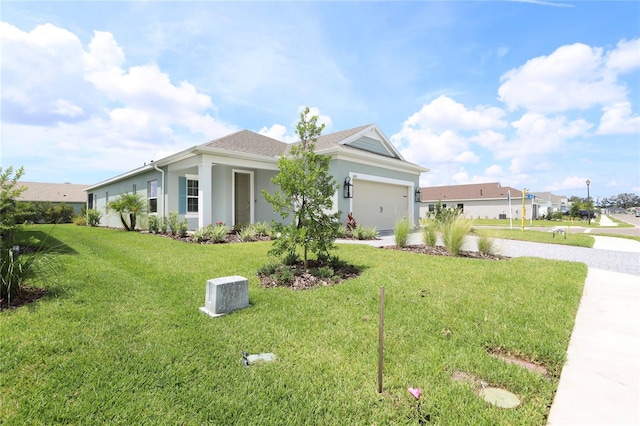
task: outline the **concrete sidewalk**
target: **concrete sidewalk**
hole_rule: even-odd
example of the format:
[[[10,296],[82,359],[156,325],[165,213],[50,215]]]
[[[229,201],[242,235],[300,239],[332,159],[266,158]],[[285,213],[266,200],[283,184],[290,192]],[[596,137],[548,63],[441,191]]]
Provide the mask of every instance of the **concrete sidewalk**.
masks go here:
[[[581,300],[567,352],[567,360],[562,370],[557,392],[551,408],[548,421],[548,425],[640,425],[640,279],[636,276],[589,268]]]
[[[640,425],[640,242],[622,238],[593,236],[595,240],[594,248],[587,248],[509,240],[497,240],[502,254],[511,257],[527,256],[583,262],[588,265],[588,273],[567,352],[567,360],[562,371],[557,392],[550,411],[548,424],[553,426],[566,425]],[[366,244],[379,247],[396,244],[391,234],[374,241],[338,241],[344,243]],[[477,250],[477,239],[470,237],[464,250]],[[422,244],[420,234],[412,233],[409,240],[409,244]]]

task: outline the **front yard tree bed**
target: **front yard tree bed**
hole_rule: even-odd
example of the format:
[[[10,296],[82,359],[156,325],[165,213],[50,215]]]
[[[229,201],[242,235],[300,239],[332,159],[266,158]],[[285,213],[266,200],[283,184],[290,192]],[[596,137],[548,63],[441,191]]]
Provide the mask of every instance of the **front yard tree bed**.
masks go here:
[[[335,255],[362,270],[359,276],[342,283],[306,291],[261,287],[255,272],[269,261],[270,241],[244,244],[198,245],[99,228],[58,225],[50,232],[70,249],[59,253],[61,267],[55,281],[28,283],[49,290],[46,296],[29,305],[1,312],[0,379],[0,423],[12,425],[35,424],[416,424],[428,420],[434,424],[498,424],[543,425],[558,384],[587,269],[583,264],[530,258],[494,262],[454,257],[418,255],[395,250],[382,250],[363,245],[340,245]],[[213,319],[201,313],[207,279],[238,274],[249,279],[250,307]],[[458,371],[514,393],[523,401],[516,410],[501,410],[479,399],[471,386],[451,378]],[[385,333],[383,394],[377,394],[378,287],[385,286]],[[496,348],[546,368],[548,377],[491,356],[486,348]],[[274,363],[242,366],[242,351],[252,354],[272,351],[278,357]],[[420,412],[407,387],[422,387]],[[43,228],[25,227],[27,233]]]

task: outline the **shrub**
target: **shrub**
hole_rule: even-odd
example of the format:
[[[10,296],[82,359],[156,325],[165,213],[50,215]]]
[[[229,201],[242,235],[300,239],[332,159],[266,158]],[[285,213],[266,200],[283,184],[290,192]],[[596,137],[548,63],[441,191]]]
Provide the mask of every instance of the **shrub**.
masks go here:
[[[246,225],[240,229],[239,234],[241,241],[246,242],[255,241],[257,233],[255,228],[253,225],[249,224],[250,225]]]
[[[333,277],[335,275],[335,271],[329,266],[323,266],[316,269],[311,269],[310,272],[313,275],[319,278],[325,279],[329,279]]]
[[[273,227],[272,227],[270,223],[264,221],[262,222],[258,222],[254,224],[253,225],[254,230],[256,235],[261,236],[267,236],[271,237],[274,233]]]
[[[436,225],[428,225],[430,226],[425,226],[421,228],[422,239],[424,244],[429,247],[433,247],[437,245],[437,240]]]
[[[0,302],[6,301],[8,307],[11,303],[11,299],[20,295],[25,282],[29,281],[38,276],[38,278],[45,278],[48,274],[52,275],[55,274],[54,259],[50,254],[52,249],[46,247],[43,241],[38,247],[31,247],[27,252],[23,246],[4,247],[0,244]]]
[[[289,253],[284,256],[283,260],[283,264],[289,266],[294,265],[299,262],[300,258],[296,253]]]
[[[86,216],[82,216],[78,215],[80,216],[75,216],[73,219],[73,223],[78,226],[87,226],[87,220]]]
[[[373,240],[378,238],[378,230],[374,227],[368,227],[360,225],[357,225],[355,229],[352,232],[353,238],[360,240]]]
[[[168,228],[169,224],[167,218],[163,216],[159,220],[159,229],[160,233],[165,234],[168,232]]]
[[[177,235],[182,238],[186,237],[187,236],[188,228],[188,223],[187,219],[183,219],[183,220],[178,222],[177,229]]]
[[[480,234],[478,237],[478,252],[485,255],[492,255],[496,254],[496,244],[495,239],[490,237],[485,234]]]
[[[94,227],[99,225],[102,215],[98,210],[93,209],[89,209],[88,211],[87,209],[87,221],[89,226]]]
[[[461,252],[467,235],[471,228],[471,221],[461,216],[458,216],[453,219],[450,219],[442,225],[443,242],[445,247],[450,254],[456,256]]]
[[[193,236],[195,241],[199,243],[201,243],[210,240],[209,234],[208,232],[207,227],[203,228],[202,228],[195,231]]]
[[[217,224],[210,228],[209,236],[211,240],[215,243],[220,243],[225,241],[230,229],[226,225],[222,224]]]
[[[343,238],[347,237],[348,233],[347,226],[345,225],[340,225],[337,231],[336,237],[339,238]]]
[[[158,233],[159,229],[160,221],[158,217],[154,215],[150,216],[149,217],[148,224],[150,233]]]
[[[179,230],[179,226],[178,213],[176,212],[171,212],[168,219],[166,219],[166,225],[168,229],[169,232],[173,235],[174,235],[178,234]]]
[[[411,225],[408,218],[403,218],[398,220],[395,224],[394,229],[394,235],[397,248],[398,247],[404,247],[408,244],[408,239],[411,229]]]

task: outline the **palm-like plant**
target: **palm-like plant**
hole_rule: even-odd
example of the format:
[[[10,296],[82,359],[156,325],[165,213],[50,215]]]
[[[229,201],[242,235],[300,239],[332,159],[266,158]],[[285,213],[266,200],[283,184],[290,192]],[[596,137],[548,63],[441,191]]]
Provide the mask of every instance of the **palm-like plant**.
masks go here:
[[[146,204],[139,194],[133,194],[125,193],[116,200],[109,203],[108,207],[116,211],[119,215],[125,230],[130,231],[134,231],[136,227],[137,216],[145,212],[146,208]],[[128,217],[128,223],[127,220],[127,215]]]

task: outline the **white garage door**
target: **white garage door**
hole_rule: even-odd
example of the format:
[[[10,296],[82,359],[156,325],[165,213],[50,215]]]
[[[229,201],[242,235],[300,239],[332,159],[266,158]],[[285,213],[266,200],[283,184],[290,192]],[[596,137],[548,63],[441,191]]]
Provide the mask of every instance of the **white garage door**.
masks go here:
[[[393,229],[396,221],[400,218],[408,216],[408,191],[406,186],[397,185],[354,179],[354,192],[352,204],[353,214],[358,224],[371,227],[375,226],[379,230],[386,230]]]

